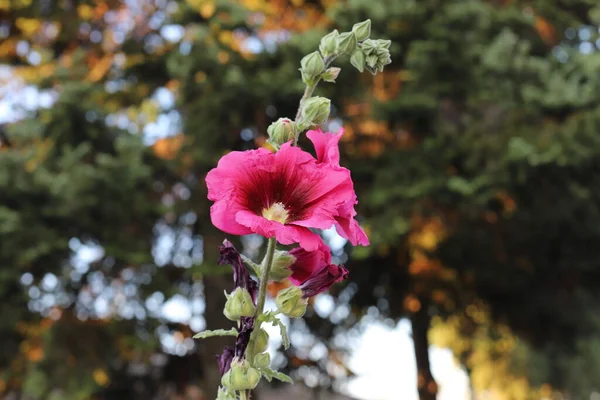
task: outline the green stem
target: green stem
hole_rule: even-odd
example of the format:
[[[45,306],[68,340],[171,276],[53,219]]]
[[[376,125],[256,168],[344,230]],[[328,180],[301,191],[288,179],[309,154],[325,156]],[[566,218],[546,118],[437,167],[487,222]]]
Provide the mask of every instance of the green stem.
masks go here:
[[[306,85],[304,93],[299,103],[299,106],[295,117],[295,121],[298,121],[300,117],[303,104],[307,99],[311,97],[314,91],[318,85],[322,77],[320,77],[311,85]],[[325,66],[323,72],[326,71],[337,56],[335,54],[325,58],[324,61]],[[297,132],[294,139],[293,145],[297,145],[298,140],[301,132]]]
[[[248,399],[247,392],[245,391],[240,391],[240,400],[246,400]]]
[[[259,289],[255,318],[255,325],[250,338],[250,342],[254,341],[256,333],[260,328],[261,322],[258,317],[263,313],[270,272],[272,266],[277,243],[276,238],[272,236],[268,241],[267,251],[263,263],[260,276]],[[251,362],[252,362],[254,355],[246,351],[246,358]]]
[[[275,237],[271,237],[268,242],[267,252],[265,257],[265,261],[263,264],[260,279],[260,283],[257,303],[256,314],[255,316],[258,317],[263,312],[266,296],[266,292],[270,273],[272,266],[277,242]]]

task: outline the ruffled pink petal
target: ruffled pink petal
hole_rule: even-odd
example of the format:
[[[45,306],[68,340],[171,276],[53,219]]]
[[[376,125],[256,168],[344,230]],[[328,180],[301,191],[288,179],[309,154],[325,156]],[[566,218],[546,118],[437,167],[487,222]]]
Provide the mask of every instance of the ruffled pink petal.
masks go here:
[[[236,217],[236,221],[240,224],[249,228],[251,231],[268,238],[275,237],[279,243],[286,245],[297,243],[303,248],[309,251],[317,249],[321,240],[320,236],[306,228],[290,225],[285,225],[275,221],[271,221],[263,217],[246,210],[237,211]]]
[[[220,159],[216,168],[212,169],[205,178],[208,190],[208,199],[215,201],[232,195],[232,190],[236,188],[238,181],[246,179],[245,172],[254,169],[269,169],[268,165],[273,153],[263,148],[246,151],[234,151],[227,154]]]
[[[352,181],[348,170],[344,168],[333,168],[326,164],[320,164],[311,166],[317,170],[312,174],[320,176],[311,186],[311,195],[305,206],[303,215],[298,219],[292,222],[295,225],[320,229],[328,229],[336,222],[335,218],[339,213],[337,209],[350,198],[355,197]]]
[[[335,225],[336,231],[342,237],[349,240],[352,244],[354,246],[360,245],[364,246],[368,246],[370,243],[368,238],[365,232],[359,225],[357,221],[353,219],[344,219],[339,217],[335,219],[338,221]]]
[[[289,279],[290,279],[292,283],[298,286],[308,279],[313,273],[328,265],[331,261],[331,256],[329,247],[321,240],[318,248],[313,251],[307,251],[300,247],[290,250],[290,254],[296,258],[295,263],[289,268],[292,270],[292,274]]]
[[[235,235],[244,235],[254,233],[251,229],[238,223],[235,218],[236,213],[241,210],[240,205],[233,201],[219,200],[212,205],[210,210],[211,220],[214,226],[227,233]]]
[[[334,166],[339,166],[340,156],[338,143],[344,131],[342,127],[337,134],[331,133],[330,132],[324,133],[320,130],[311,130],[307,132],[307,136],[312,142],[315,148],[318,162],[323,163],[328,163]]]

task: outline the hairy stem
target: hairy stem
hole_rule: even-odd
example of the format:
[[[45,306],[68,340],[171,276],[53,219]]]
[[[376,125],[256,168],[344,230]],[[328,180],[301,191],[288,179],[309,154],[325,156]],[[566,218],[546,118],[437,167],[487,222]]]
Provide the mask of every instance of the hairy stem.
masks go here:
[[[260,328],[261,322],[258,318],[263,312],[266,298],[266,294],[270,273],[272,266],[277,243],[276,238],[274,236],[268,240],[267,252],[261,269],[260,278],[260,283],[255,318],[255,324],[251,335],[250,342],[255,341],[256,333]],[[240,400],[248,400],[250,395],[250,391],[240,391]],[[245,357],[251,362],[252,362],[254,355],[246,352]]]
[[[295,121],[298,121],[300,117],[303,104],[307,99],[311,97],[314,91],[322,78],[318,77],[313,85],[306,85],[304,93],[299,103],[299,106],[295,117]],[[338,56],[334,54],[325,58],[324,61],[325,66],[323,71],[324,73],[327,69],[335,59]],[[301,132],[297,132],[294,139],[293,145],[297,145],[298,140]]]
[[[274,258],[274,254],[276,247],[277,242],[275,237],[271,237],[268,242],[267,252],[265,257],[265,261],[262,267],[258,297],[257,304],[256,312],[256,316],[262,314],[266,297],[266,292],[270,273]]]

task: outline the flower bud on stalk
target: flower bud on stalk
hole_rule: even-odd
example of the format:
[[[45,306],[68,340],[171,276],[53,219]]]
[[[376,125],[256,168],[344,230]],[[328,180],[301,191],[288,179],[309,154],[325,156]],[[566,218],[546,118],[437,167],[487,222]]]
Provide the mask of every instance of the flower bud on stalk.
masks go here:
[[[341,70],[341,68],[335,67],[331,67],[324,72],[322,76],[323,80],[327,82],[335,82]]]
[[[321,55],[318,51],[314,51],[316,52],[311,53],[304,57],[301,61],[301,67],[300,69],[304,83],[311,86],[324,70],[325,66],[323,59]]]
[[[230,295],[226,295],[227,299],[224,310],[224,314],[229,320],[238,321],[242,317],[249,317],[254,315],[256,309],[250,294],[246,289],[238,287]]]
[[[319,49],[323,57],[327,57],[336,54],[338,51],[338,41],[339,33],[336,29],[334,31],[326,35],[322,38],[320,42]]]
[[[361,49],[357,49],[353,54],[351,57],[350,61],[353,66],[360,72],[362,73],[364,71],[365,65],[365,55]]]
[[[237,391],[250,390],[254,389],[258,384],[262,374],[255,368],[251,366],[247,360],[239,360],[235,359],[231,365],[231,369],[222,377],[221,384],[228,389]]]
[[[261,353],[267,350],[268,347],[269,337],[268,333],[263,329],[255,330],[251,337],[251,339],[246,350],[247,354],[252,354],[252,355]]]
[[[374,53],[373,55],[367,56],[366,59],[366,63],[365,68],[374,75],[378,72],[377,71],[378,58]]]
[[[372,68],[375,68],[377,64],[378,60],[378,59],[377,55],[370,55],[366,57],[366,65]]]
[[[389,49],[391,45],[391,40],[378,39],[376,42],[377,43],[377,47],[380,48]]]
[[[287,118],[280,118],[271,124],[267,129],[269,137],[268,141],[277,151],[281,145],[295,138],[295,133],[296,129],[294,121]]]
[[[338,40],[339,50],[340,54],[349,54],[353,53],[357,46],[357,40],[356,35],[352,32],[344,32],[339,35]]]
[[[370,55],[377,50],[378,46],[377,42],[373,40],[369,39],[367,39],[362,43],[361,48],[365,55]]]
[[[359,23],[358,23],[353,26],[352,31],[355,34],[357,41],[361,42],[369,37],[371,30],[371,21],[372,20],[368,19],[364,21]]]
[[[289,317],[296,318],[302,317],[306,311],[307,304],[307,300],[303,298],[303,293],[301,289],[295,285],[279,292],[276,298],[276,304],[280,312]]]
[[[270,279],[274,281],[280,281],[290,276],[293,273],[289,267],[296,262],[296,258],[288,252],[280,250],[276,250],[274,256],[273,262],[270,273]]]
[[[327,120],[330,110],[330,100],[322,97],[311,97],[303,103],[301,111],[301,119],[298,123],[298,127],[301,131],[313,126],[322,124]]]

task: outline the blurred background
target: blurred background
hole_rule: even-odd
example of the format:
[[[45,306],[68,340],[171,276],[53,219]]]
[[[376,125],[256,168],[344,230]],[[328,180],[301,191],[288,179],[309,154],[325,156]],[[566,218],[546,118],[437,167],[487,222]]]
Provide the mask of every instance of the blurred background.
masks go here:
[[[344,127],[341,163],[351,169],[360,201],[358,218],[371,237],[371,247],[351,248],[333,231],[324,232],[337,260],[351,270],[349,280],[316,298],[305,319],[291,322],[292,349],[276,350],[280,337],[272,332],[274,363],[294,377],[296,386],[270,384],[259,389],[254,399],[466,400],[600,399],[600,7],[597,0],[122,0],[0,0],[0,397],[12,400],[62,399],[214,400],[219,379],[215,358],[228,339],[191,340],[193,334],[204,329],[230,326],[221,314],[225,290],[231,290],[231,268],[216,266],[217,248],[226,236],[248,255],[256,257],[264,252],[261,237],[233,238],[211,227],[204,177],[225,152],[264,146],[267,126],[279,117],[293,117],[303,89],[298,68],[301,57],[317,48],[319,39],[332,29],[349,30],[354,23],[371,18],[373,38],[392,39],[392,64],[375,77],[357,72],[344,58],[338,61],[343,70],[336,84],[322,83],[316,93],[332,98],[331,132]]]

